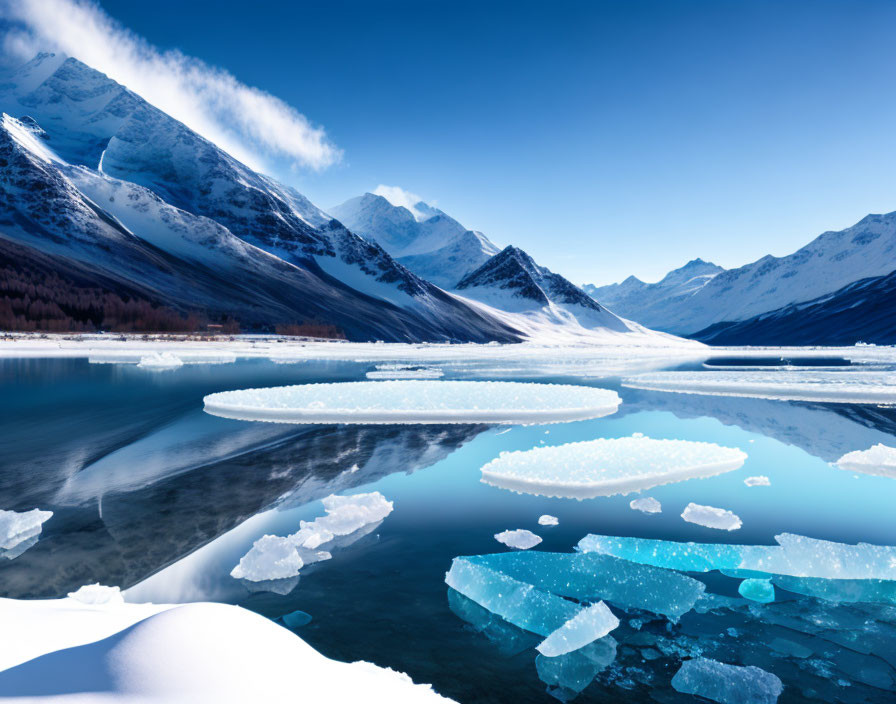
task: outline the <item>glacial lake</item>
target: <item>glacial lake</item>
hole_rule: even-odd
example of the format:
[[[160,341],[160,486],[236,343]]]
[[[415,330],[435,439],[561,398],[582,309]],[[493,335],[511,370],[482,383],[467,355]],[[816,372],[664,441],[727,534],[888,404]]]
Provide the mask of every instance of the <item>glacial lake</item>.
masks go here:
[[[238,604],[279,622],[297,610],[309,615],[286,618],[296,633],[328,657],[346,661],[365,660],[402,671],[459,702],[689,702],[669,684],[684,658],[700,655],[733,664],[758,666],[779,676],[785,686],[779,702],[892,702],[896,697],[896,591],[890,590],[890,603],[837,603],[777,589],[775,602],[686,614],[678,623],[613,609],[623,623],[614,633],[615,655],[575,652],[544,662],[534,648],[542,639],[501,620],[446,586],[444,577],[455,557],[508,552],[493,536],[506,529],[529,529],[544,539],[533,551],[570,553],[586,534],[768,546],[782,532],[835,541],[896,545],[896,479],[842,471],[832,464],[845,453],[879,444],[896,445],[896,409],[863,405],[808,403],[642,391],[621,387],[617,377],[544,376],[525,370],[466,367],[461,375],[446,367],[445,377],[581,384],[614,389],[624,400],[617,413],[595,420],[532,426],[446,425],[287,425],[230,420],[203,413],[202,397],[216,391],[287,384],[363,380],[374,363],[321,361],[278,364],[265,360],[189,365],[159,373],[125,364],[90,364],[87,359],[3,359],[0,367],[0,508],[21,511],[37,508],[54,511],[36,544],[14,559],[0,559],[0,597],[59,598],[89,582],[121,586],[128,600],[173,603],[207,600]],[[662,514],[645,514],[628,507],[635,495],[572,500],[515,493],[481,483],[480,467],[503,452],[594,439],[634,435],[707,442],[741,449],[749,456],[740,470],[657,487],[641,494],[661,501]],[[394,504],[394,512],[372,530],[334,547],[331,559],[305,567],[297,579],[253,584],[229,576],[242,555],[264,534],[287,535],[324,512],[319,499],[331,494],[379,491]],[[689,502],[727,508],[742,518],[743,528],[728,532],[685,522],[680,515]],[[713,572],[694,575],[714,594],[736,598],[739,580]],[[771,485],[747,487],[744,478],[767,475]],[[559,526],[539,526],[541,514],[557,516]],[[699,372],[702,364],[670,366]]]

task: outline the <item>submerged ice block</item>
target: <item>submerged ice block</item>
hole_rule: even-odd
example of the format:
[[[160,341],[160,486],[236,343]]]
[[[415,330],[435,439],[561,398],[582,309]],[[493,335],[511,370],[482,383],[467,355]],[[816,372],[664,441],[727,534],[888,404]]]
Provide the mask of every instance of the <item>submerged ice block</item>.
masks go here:
[[[592,440],[504,453],[482,467],[482,482],[516,492],[548,496],[580,499],[629,493],[684,480],[713,476],[740,468],[748,455],[736,448],[722,447],[712,443],[677,440],[659,440],[638,435],[629,437]]]
[[[755,666],[734,666],[703,657],[684,661],[672,681],[673,688],[681,693],[697,695],[722,704],[774,704],[784,689],[781,680],[775,675]]]
[[[219,392],[204,397],[205,410],[214,415],[245,420],[292,423],[353,423],[376,424],[399,423],[540,423],[563,422],[601,417],[615,412],[622,401],[614,391],[583,386],[495,381],[453,381],[392,380],[359,382],[323,383]]]
[[[555,657],[547,657],[541,654],[536,657],[535,663],[538,676],[548,687],[548,692],[560,701],[570,701],[587,687],[598,673],[611,665],[616,657],[617,643],[612,636],[607,636],[573,652]]]

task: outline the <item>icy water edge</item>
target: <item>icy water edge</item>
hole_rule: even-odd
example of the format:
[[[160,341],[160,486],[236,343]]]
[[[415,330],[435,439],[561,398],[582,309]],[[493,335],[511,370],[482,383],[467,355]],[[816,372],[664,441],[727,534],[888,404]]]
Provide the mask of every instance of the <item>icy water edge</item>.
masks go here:
[[[86,583],[120,585],[132,601],[172,602],[210,600],[239,604],[276,620],[300,610],[312,618],[288,618],[295,632],[327,656],[346,661],[366,660],[401,670],[457,701],[694,701],[668,684],[684,659],[699,654],[725,662],[756,665],[777,674],[786,685],[779,701],[886,702],[896,697],[896,606],[880,604],[839,604],[782,592],[772,605],[685,616],[677,625],[625,613],[613,657],[588,651],[540,662],[534,647],[541,639],[498,619],[444,585],[453,558],[506,551],[492,536],[506,529],[527,528],[544,538],[534,550],[567,553],[588,533],[684,541],[771,544],[782,531],[850,543],[896,544],[896,479],[843,472],[829,464],[845,453],[880,443],[896,445],[896,410],[872,406],[805,403],[639,391],[619,387],[618,380],[519,374],[524,380],[588,384],[617,390],[624,401],[617,413],[597,420],[539,426],[292,426],[229,420],[202,413],[202,396],[216,391],[294,383],[360,380],[374,367],[370,363],[310,362],[286,365],[257,360],[221,365],[191,365],[165,372],[77,360],[0,360],[0,508],[22,511],[37,507],[55,512],[33,547],[14,559],[0,561],[0,595],[19,598],[60,597]],[[742,469],[719,476],[667,485],[644,492],[662,502],[663,513],[651,516],[628,508],[632,495],[575,501],[513,493],[480,483],[480,467],[503,451],[586,440],[632,436],[707,441],[744,450],[749,456]],[[324,512],[318,500],[332,493],[379,491],[396,505],[393,513],[371,532],[333,551],[332,559],[305,568],[293,583],[250,584],[228,574],[256,539],[267,533],[284,535]],[[743,519],[743,528],[729,533],[684,522],[679,513],[690,502],[728,508]],[[712,573],[697,575],[713,593],[736,598],[737,581]],[[446,378],[496,378],[474,368]],[[744,478],[768,475],[769,487],[746,487]],[[537,525],[542,513],[558,517],[556,528]]]

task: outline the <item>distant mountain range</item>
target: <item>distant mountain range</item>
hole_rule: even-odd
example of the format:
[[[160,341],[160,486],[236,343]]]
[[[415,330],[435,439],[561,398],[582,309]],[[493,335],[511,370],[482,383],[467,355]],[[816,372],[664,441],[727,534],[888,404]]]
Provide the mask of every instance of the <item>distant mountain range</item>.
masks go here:
[[[324,330],[351,340],[513,342],[545,336],[604,341],[603,334],[637,344],[681,344],[680,340],[631,324],[606,311],[565,279],[537,266],[523,253],[511,248],[501,253],[483,234],[468,230],[443,212],[421,202],[411,210],[396,207],[380,196],[365,194],[325,213],[297,191],[253,170],[123,86],[74,58],[44,53],[0,78],[0,194],[0,329],[189,329],[202,320],[245,330]]]
[[[824,233],[794,253],[784,257],[767,256],[739,268],[727,270],[697,258],[654,284],[646,284],[631,276],[620,284],[600,287],[585,285],[584,290],[615,312],[653,328],[717,344],[853,344],[857,341],[896,344],[896,298],[893,294],[896,271],[896,212],[882,215],[868,215],[851,228]]]

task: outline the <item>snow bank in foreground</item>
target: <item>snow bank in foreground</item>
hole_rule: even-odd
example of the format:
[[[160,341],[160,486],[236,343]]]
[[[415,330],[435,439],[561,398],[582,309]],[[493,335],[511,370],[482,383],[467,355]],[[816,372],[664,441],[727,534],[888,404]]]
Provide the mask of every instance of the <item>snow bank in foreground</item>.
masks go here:
[[[508,382],[440,381],[400,381],[326,383],[221,392],[204,397],[205,410],[215,415],[246,420],[305,423],[529,423],[560,422],[600,417],[615,412],[622,401],[614,391],[580,386]]]
[[[742,525],[741,519],[731,511],[719,508],[697,504],[690,502],[681,515],[684,520],[688,522],[711,528],[730,531],[739,529]]]
[[[9,555],[25,542],[37,537],[42,532],[42,524],[52,517],[53,512],[34,509],[29,511],[23,512],[0,510],[0,556]]]
[[[345,496],[332,495],[321,500],[328,514],[310,522],[300,521],[300,531],[285,537],[266,535],[257,540],[231,573],[232,578],[260,581],[284,579],[297,576],[303,565],[331,558],[330,552],[318,550],[318,548],[333,541],[336,537],[349,535],[369,526],[377,524],[392,512],[394,505],[378,492]]]
[[[896,372],[881,372],[849,371],[845,372],[787,371],[760,372],[756,371],[721,371],[717,372],[659,372],[623,378],[623,386],[639,389],[697,394],[762,398],[780,400],[813,401],[837,403],[896,403]]]
[[[849,452],[836,461],[836,466],[847,471],[853,471],[873,475],[892,477],[896,478],[896,448],[878,444],[866,450]]]
[[[183,605],[119,604],[102,607],[88,606],[71,599],[25,601],[0,599],[0,619],[5,633],[0,648],[0,689],[6,697],[77,697],[77,701],[220,702],[293,701],[299,693],[305,701],[446,702],[426,685],[416,685],[405,675],[364,662],[348,664],[327,659],[289,631],[260,616],[239,607],[207,603]]]
[[[524,451],[506,452],[482,467],[482,482],[514,491],[555,497],[584,498],[622,494],[689,479],[712,476],[739,468],[748,456],[739,449],[722,447],[711,443],[676,440],[659,440],[639,436],[614,439],[601,439],[533,449]]]
[[[179,368],[184,364],[180,358],[168,352],[160,353],[156,352],[150,355],[141,357],[137,367],[155,370],[163,370]]]
[[[518,529],[516,530],[506,530],[494,536],[497,541],[507,546],[521,550],[527,550],[541,543],[542,538],[528,530],[524,529]]]

